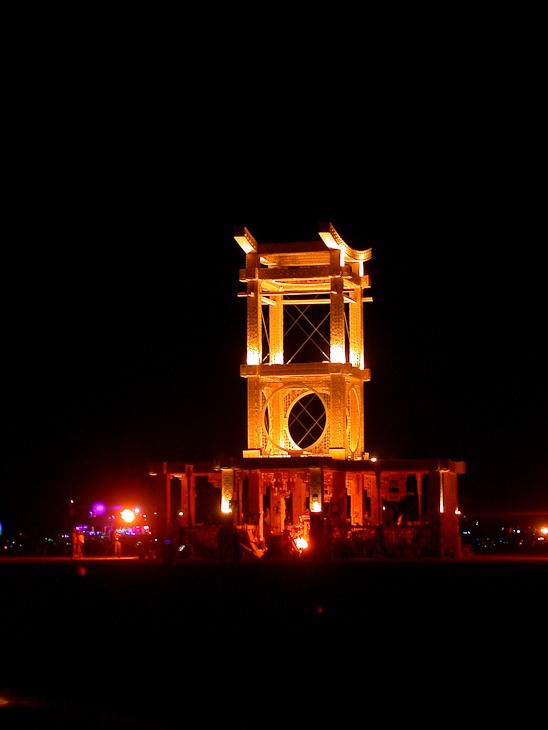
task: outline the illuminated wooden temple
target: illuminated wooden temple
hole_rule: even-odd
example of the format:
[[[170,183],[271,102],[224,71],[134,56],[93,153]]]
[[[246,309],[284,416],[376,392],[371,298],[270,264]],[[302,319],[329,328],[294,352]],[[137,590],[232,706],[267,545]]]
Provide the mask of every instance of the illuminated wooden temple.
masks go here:
[[[151,463],[148,472],[156,476],[159,525],[173,523],[171,485],[174,478],[180,481],[181,524],[187,528],[196,526],[196,491],[200,477],[218,490],[220,512],[232,512],[240,530],[251,520],[261,541],[265,536],[267,520],[269,538],[303,533],[319,550],[327,535],[336,536],[339,541],[383,545],[383,551],[409,555],[426,554],[446,556],[459,554],[457,475],[465,473],[465,464],[447,459],[390,460],[369,458],[364,442],[364,385],[372,376],[365,364],[363,315],[371,283],[366,268],[372,250],[354,250],[344,241],[330,223],[322,223],[315,241],[275,243],[258,243],[246,228],[235,229],[234,237],[245,253],[245,267],[239,271],[247,310],[247,360],[239,370],[247,382],[248,443],[241,456],[223,462]],[[411,519],[403,510],[413,503]]]
[[[364,265],[371,257],[371,250],[355,251],[345,244],[330,224],[320,225],[320,239],[312,242],[259,245],[245,228],[236,232],[235,238],[246,253],[246,268],[240,271],[240,280],[246,284],[247,318],[247,363],[241,366],[241,375],[247,379],[248,403],[248,447],[243,456],[318,455],[362,460],[364,447],[363,420],[363,382],[370,380],[370,372],[364,365],[363,330],[363,292],[370,287],[369,276],[364,273]],[[297,360],[299,354],[309,342],[316,359],[303,362]],[[302,336],[293,340],[293,351],[288,352],[288,333],[292,330]],[[322,325],[327,324],[327,333],[322,332]],[[269,347],[263,351],[263,338]]]

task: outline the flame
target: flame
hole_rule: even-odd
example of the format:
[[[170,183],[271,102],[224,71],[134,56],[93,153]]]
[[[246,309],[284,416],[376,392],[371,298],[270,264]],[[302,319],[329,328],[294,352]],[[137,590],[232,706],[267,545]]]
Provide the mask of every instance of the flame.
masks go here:
[[[306,539],[303,537],[300,537],[296,538],[295,543],[296,547],[300,550],[305,549],[308,547],[308,543]]]

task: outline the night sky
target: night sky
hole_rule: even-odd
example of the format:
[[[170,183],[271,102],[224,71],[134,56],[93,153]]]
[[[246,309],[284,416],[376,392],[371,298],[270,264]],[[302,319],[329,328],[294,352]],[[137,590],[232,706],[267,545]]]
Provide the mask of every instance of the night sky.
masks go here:
[[[258,25],[253,35],[224,32],[222,19],[207,27],[195,19],[97,17],[39,21],[14,28],[7,143],[10,224],[4,230],[4,452],[0,498],[0,519],[5,529],[61,529],[70,501],[148,501],[154,488],[146,466],[150,460],[194,460],[241,454],[246,445],[246,388],[238,368],[245,360],[245,302],[236,296],[245,256],[232,236],[234,225],[246,225],[259,242],[316,239],[319,221],[329,220],[352,248],[373,248],[371,266],[373,304],[365,304],[365,354],[373,379],[365,387],[366,450],[382,458],[446,457],[467,462],[467,474],[459,481],[462,507],[473,512],[548,512],[548,433],[544,346],[546,311],[545,257],[546,225],[540,222],[540,109],[533,76],[534,44],[522,66],[513,64],[513,50],[468,32],[465,62],[456,35],[422,43],[401,45],[404,24],[358,34],[350,17],[338,18],[339,55],[328,54],[308,28],[285,30],[281,47]]]

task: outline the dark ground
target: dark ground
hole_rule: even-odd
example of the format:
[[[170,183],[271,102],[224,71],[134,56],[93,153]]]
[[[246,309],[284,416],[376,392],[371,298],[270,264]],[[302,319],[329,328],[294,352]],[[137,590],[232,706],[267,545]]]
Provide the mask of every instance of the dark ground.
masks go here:
[[[157,562],[18,560],[0,562],[0,622],[2,637],[0,680],[0,727],[26,727],[26,721],[45,727],[210,727],[229,722],[240,728],[311,724],[325,726],[326,717],[366,719],[370,712],[381,713],[389,724],[419,715],[427,725],[472,714],[477,721],[490,722],[517,707],[523,714],[538,713],[545,699],[547,649],[546,612],[548,593],[548,560],[391,561],[287,562],[273,560],[222,565],[187,562],[168,565]]]

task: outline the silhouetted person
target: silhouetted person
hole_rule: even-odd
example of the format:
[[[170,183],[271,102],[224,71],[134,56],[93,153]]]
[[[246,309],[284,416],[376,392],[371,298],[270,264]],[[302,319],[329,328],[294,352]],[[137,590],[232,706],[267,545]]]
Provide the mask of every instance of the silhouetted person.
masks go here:
[[[115,557],[120,558],[122,553],[122,547],[119,534],[120,533],[116,532],[114,538],[114,548]]]
[[[83,531],[81,531],[78,536],[78,549],[79,557],[83,559],[84,551],[85,536]]]

